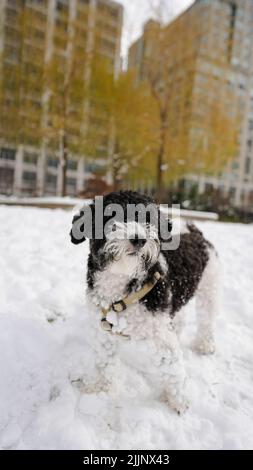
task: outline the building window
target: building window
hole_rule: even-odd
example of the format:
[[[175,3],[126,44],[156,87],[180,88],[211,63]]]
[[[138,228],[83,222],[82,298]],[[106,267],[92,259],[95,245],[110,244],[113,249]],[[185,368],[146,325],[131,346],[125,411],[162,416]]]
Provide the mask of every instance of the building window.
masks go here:
[[[115,49],[116,46],[114,40],[109,40],[101,37],[100,42],[102,49],[107,51],[111,53],[113,53]]]
[[[18,15],[18,11],[16,11],[10,8],[7,8],[6,11],[6,19],[9,24],[11,24],[15,23],[15,21]]]
[[[34,153],[30,153],[26,152],[24,154],[24,163],[36,165],[38,160],[38,155]]]
[[[8,6],[12,8],[16,8],[18,5],[18,0],[8,0]]]
[[[57,2],[57,9],[58,11],[62,11],[66,13],[68,12],[68,5],[65,1],[59,0]]]
[[[232,186],[229,190],[229,197],[232,199],[230,200],[234,200],[236,193],[236,189],[233,187]]]
[[[50,156],[47,160],[47,164],[49,168],[50,167],[57,168],[58,166],[58,159],[51,157]]]
[[[85,169],[85,173],[95,173],[100,167],[101,166],[96,163],[91,162],[87,163],[86,164]]]
[[[245,174],[248,175],[250,174],[251,168],[251,158],[249,157],[247,157],[245,163]]]
[[[24,171],[23,174],[23,183],[25,187],[25,188],[34,189],[36,188],[37,182],[37,176],[36,172],[26,171]]]
[[[109,9],[111,17],[117,19],[119,15],[119,10],[117,9],[111,8]]]
[[[231,1],[230,8],[230,21],[229,30],[228,49],[228,59],[230,63],[232,59],[234,42],[235,32],[236,23],[237,11],[238,9],[236,3],[232,2]]]
[[[8,60],[12,62],[12,61],[17,62],[19,60],[19,56],[20,52],[18,48],[15,46],[7,45],[5,49],[5,57],[4,57],[8,62]]]
[[[55,195],[56,194],[57,186],[57,175],[55,174],[46,173],[46,179],[45,190],[45,194],[51,195]]]
[[[10,195],[13,193],[14,175],[14,170],[9,168],[0,168],[0,192],[1,194]]]
[[[74,178],[68,177],[67,180],[67,185],[70,186],[75,187],[76,185],[76,178]]]
[[[73,196],[77,195],[76,194],[76,178],[74,178],[68,177],[67,180],[67,194]]]
[[[46,175],[46,183],[49,185],[56,186],[57,184],[57,175],[52,174],[48,173]]]
[[[73,160],[68,160],[67,163],[67,168],[68,170],[77,171],[78,163],[77,161]]]
[[[44,32],[37,29],[35,29],[34,32],[34,37],[42,41],[46,40],[45,39],[45,34]]]
[[[14,161],[15,159],[16,154],[16,150],[8,148],[2,148],[0,151],[0,159],[2,159]]]
[[[67,32],[68,30],[68,22],[58,18],[56,21],[56,24],[57,28],[64,32]]]
[[[36,4],[34,5],[38,4],[42,6],[46,6],[46,1],[44,0],[29,0],[30,5],[31,4]]]

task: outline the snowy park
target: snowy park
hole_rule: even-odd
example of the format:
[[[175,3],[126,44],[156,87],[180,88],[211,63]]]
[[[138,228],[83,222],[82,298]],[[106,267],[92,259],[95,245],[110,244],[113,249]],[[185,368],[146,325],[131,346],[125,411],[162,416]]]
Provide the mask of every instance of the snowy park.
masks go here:
[[[89,247],[88,242],[78,247],[71,245],[69,237],[72,215],[71,211],[0,206],[0,292],[1,296],[0,311],[0,445],[2,449],[133,449],[203,449],[253,449],[253,268],[253,225],[232,224],[217,222],[197,222],[198,226],[216,247],[222,262],[224,282],[222,308],[216,324],[217,352],[211,356],[198,356],[191,348],[195,325],[193,300],[187,308],[185,329],[181,338],[189,384],[190,409],[181,417],[157,399],[141,375],[122,363],[122,382],[119,386],[120,392],[117,398],[109,393],[89,394],[74,384],[85,373],[89,372],[96,350],[91,333],[91,322],[97,321],[99,326],[99,313],[86,300],[86,264]]]

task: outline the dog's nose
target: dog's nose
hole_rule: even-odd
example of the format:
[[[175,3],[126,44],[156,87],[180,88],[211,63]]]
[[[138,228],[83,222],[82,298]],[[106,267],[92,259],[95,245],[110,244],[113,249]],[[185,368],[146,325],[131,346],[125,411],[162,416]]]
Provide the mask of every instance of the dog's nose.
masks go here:
[[[136,238],[130,239],[132,245],[137,249],[139,249],[143,247],[146,243],[146,239],[144,239],[138,238],[137,234],[135,237]]]

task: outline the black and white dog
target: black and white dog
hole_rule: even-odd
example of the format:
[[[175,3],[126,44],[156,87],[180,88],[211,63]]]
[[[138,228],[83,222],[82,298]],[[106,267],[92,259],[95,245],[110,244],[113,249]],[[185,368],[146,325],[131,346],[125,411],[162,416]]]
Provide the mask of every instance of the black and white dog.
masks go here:
[[[101,337],[103,364],[111,364],[115,355],[119,357],[121,348],[126,349],[130,365],[142,371],[145,376],[153,381],[171,407],[180,413],[186,409],[188,401],[185,396],[186,377],[180,348],[177,336],[176,319],[182,314],[184,306],[195,296],[198,324],[195,349],[204,354],[214,353],[214,321],[218,310],[219,264],[217,255],[213,247],[194,225],[187,225],[185,231],[177,235],[179,242],[176,249],[167,249],[160,226],[165,223],[169,233],[173,227],[157,206],[158,226],[152,222],[147,211],[145,222],[140,222],[139,211],[129,218],[128,206],[134,206],[147,208],[155,203],[148,197],[131,191],[111,193],[103,198],[103,209],[107,208],[111,209],[111,218],[103,214],[103,228],[107,227],[102,237],[96,238],[95,217],[87,223],[85,211],[81,211],[73,220],[71,235],[73,243],[78,244],[85,240],[85,225],[90,225],[90,249],[87,279],[89,295],[101,312]],[[117,215],[112,219],[115,204],[121,208],[124,220],[118,220]],[[93,217],[95,213],[94,202],[90,207]]]

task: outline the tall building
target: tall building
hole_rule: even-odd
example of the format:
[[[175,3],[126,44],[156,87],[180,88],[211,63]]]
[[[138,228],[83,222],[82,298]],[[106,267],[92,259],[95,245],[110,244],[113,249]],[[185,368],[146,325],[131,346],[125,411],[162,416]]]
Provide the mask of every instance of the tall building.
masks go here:
[[[47,88],[47,74],[52,72],[47,68],[57,63],[59,87],[54,90],[56,98],[60,93],[64,94],[65,75],[70,69],[69,62],[75,60],[75,68],[72,67],[73,88],[81,88],[82,82],[88,84],[92,79],[92,58],[96,56],[105,60],[116,77],[121,70],[121,58],[120,58],[123,10],[121,5],[111,0],[0,0],[0,101],[1,105],[0,118],[0,194],[31,195],[56,195],[60,193],[61,183],[61,174],[57,152],[48,147],[48,136],[39,134],[38,129],[49,127],[52,116],[53,91]],[[72,154],[68,162],[67,181],[67,193],[74,195],[85,189],[85,182],[96,168],[105,164],[103,158],[94,162],[84,157],[83,152]],[[70,112],[84,112],[85,117],[81,127],[73,125],[73,141],[81,133],[85,134],[96,118],[92,114],[92,107],[86,99]],[[104,134],[101,125],[101,133],[96,144],[101,155],[106,155],[109,137]],[[57,98],[53,104],[54,108],[62,105]],[[17,103],[21,112],[16,116]]]
[[[200,192],[213,188],[230,197],[231,202],[238,207],[250,207],[253,203],[253,4],[252,0],[196,0],[194,4],[177,18],[165,27],[154,21],[150,21],[145,25],[143,34],[131,47],[129,53],[129,68],[135,70],[138,81],[147,79],[150,63],[153,67],[159,66],[159,53],[156,48],[156,40],[162,28],[167,41],[166,62],[172,77],[170,93],[169,108],[170,123],[176,127],[175,132],[184,137],[183,129],[187,129],[187,138],[196,141],[198,135],[203,135],[207,130],[206,116],[211,115],[210,110],[223,109],[224,118],[232,118],[240,124],[240,142],[238,156],[225,165],[223,171],[206,173],[201,167],[202,161],[196,162],[196,171],[191,175],[185,175],[187,184],[197,184]],[[224,121],[224,134],[227,128]]]

